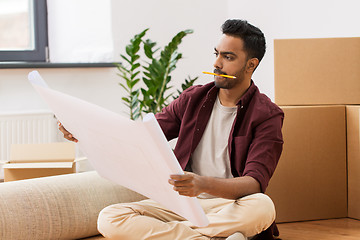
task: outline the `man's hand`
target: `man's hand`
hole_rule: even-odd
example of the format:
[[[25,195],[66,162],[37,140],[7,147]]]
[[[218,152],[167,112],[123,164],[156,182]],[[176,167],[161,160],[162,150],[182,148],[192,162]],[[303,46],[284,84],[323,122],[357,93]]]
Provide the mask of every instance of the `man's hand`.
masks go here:
[[[169,181],[170,184],[174,186],[173,189],[181,195],[192,197],[195,197],[202,193],[206,193],[218,197],[235,200],[241,197],[255,193],[261,192],[260,186],[259,182],[250,176],[246,176],[226,179],[206,176],[202,176],[189,172],[185,172],[185,175],[171,175]]]
[[[205,192],[206,182],[205,177],[189,172],[185,172],[185,174],[183,175],[171,175],[169,181],[170,184],[174,186],[173,189],[179,193],[181,195],[187,196],[190,197],[195,197],[204,192]]]
[[[75,142],[79,142],[78,141],[77,139],[73,137],[73,135],[64,128],[62,124],[58,121],[59,130],[64,134],[64,138],[71,141]]]

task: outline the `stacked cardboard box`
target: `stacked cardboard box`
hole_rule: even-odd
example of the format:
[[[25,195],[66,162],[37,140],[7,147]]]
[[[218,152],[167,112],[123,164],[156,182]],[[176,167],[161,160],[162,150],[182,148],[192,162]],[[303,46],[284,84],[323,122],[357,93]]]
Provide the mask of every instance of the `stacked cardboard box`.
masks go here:
[[[330,39],[301,39],[275,40],[274,44],[275,84],[275,102],[279,105],[318,105],[341,104],[345,105],[354,104],[360,104],[360,38],[332,38]]]
[[[274,200],[278,213],[277,222],[284,222],[344,217],[350,217],[360,219],[360,151],[359,140],[360,136],[359,127],[360,95],[360,38],[332,38],[330,39],[301,39],[275,40],[274,46],[275,62],[275,102],[284,110],[285,116],[283,131],[284,137],[284,150],[267,192]]]

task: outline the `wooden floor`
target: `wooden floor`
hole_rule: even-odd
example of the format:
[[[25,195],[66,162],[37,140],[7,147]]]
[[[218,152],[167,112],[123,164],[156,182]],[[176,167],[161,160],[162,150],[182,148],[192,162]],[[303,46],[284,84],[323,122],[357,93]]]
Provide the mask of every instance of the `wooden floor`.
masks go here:
[[[285,223],[277,224],[280,232],[280,238],[283,240],[360,240],[360,221],[348,218],[343,218],[341,219],[334,219],[315,221],[300,222],[290,223]]]

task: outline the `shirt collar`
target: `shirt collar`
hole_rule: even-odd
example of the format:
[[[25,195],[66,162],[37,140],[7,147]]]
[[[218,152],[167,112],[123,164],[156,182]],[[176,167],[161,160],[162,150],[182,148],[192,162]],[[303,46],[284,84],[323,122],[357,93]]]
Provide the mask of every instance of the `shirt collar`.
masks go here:
[[[250,86],[246,91],[242,97],[240,99],[237,104],[239,106],[247,106],[255,93],[258,89],[256,85],[254,83],[252,79],[251,82]]]

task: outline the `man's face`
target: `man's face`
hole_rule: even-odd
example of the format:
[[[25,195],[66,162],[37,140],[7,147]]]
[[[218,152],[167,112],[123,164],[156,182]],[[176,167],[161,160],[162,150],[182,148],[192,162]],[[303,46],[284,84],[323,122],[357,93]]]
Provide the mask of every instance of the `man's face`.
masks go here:
[[[227,78],[218,76],[215,76],[215,85],[220,88],[230,89],[242,82],[245,76],[245,71],[247,55],[243,49],[243,40],[240,38],[227,35],[224,34],[215,48],[215,53],[216,59],[214,63],[214,73],[228,75],[236,76],[236,79]]]

